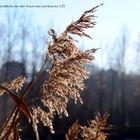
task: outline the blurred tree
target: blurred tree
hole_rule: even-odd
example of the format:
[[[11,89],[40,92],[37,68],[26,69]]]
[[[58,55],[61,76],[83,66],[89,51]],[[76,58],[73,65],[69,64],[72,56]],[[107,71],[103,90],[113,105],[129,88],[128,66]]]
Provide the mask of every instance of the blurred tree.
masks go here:
[[[28,56],[27,58],[28,54],[28,49],[27,47],[28,39],[30,36],[30,26],[29,19],[30,17],[23,14],[22,13],[19,17],[18,23],[19,27],[19,40],[20,54],[19,52],[21,59],[21,63],[23,63],[25,68],[26,66],[27,68]],[[25,75],[25,73],[22,74]]]

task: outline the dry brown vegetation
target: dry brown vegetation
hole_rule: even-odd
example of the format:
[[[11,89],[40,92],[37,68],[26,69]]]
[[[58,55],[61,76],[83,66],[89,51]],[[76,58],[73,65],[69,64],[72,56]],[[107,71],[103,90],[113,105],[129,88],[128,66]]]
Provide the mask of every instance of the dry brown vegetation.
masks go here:
[[[24,85],[25,77],[20,76],[15,79],[9,83],[5,82],[0,85],[0,95],[7,94],[15,101],[16,105],[7,119],[1,128],[0,135],[1,140],[7,139],[12,140],[12,139],[16,140],[20,139],[20,131],[22,130],[22,126],[20,129],[20,122],[25,115],[29,121],[29,125],[32,125],[34,131],[36,135],[36,139],[39,140],[38,124],[41,122],[44,126],[48,126],[51,132],[55,133],[53,126],[53,120],[54,116],[58,115],[59,116],[64,115],[68,118],[67,106],[69,99],[73,99],[77,103],[84,103],[80,95],[80,92],[85,89],[85,85],[84,81],[88,78],[88,73],[84,66],[93,60],[96,49],[87,50],[83,52],[76,45],[74,40],[71,35],[77,35],[81,37],[85,37],[92,38],[87,34],[85,33],[85,29],[91,28],[95,27],[94,14],[93,14],[100,5],[87,11],[76,21],[71,23],[61,35],[57,36],[55,29],[50,29],[48,33],[52,37],[52,41],[47,42],[48,47],[46,52],[44,64],[40,70],[33,78],[26,88],[21,93],[21,89]],[[78,139],[78,137],[76,136],[73,137],[73,133],[76,133],[76,135],[79,133],[79,128],[82,130],[81,137],[86,140],[87,139],[106,139],[107,135],[103,132],[107,122],[108,115],[107,114],[101,118],[98,114],[94,120],[89,122],[89,127],[81,126],[77,123],[73,124],[66,136],[67,140],[72,139]],[[48,80],[44,81],[41,87],[41,91],[39,96],[35,97],[34,101],[27,105],[25,99],[32,89],[33,85],[38,82],[41,72],[44,71],[45,67],[51,59],[51,66],[48,72]]]
[[[88,126],[82,126],[77,122],[74,123],[71,127],[70,129],[69,127],[68,133],[66,135],[66,140],[80,140],[80,138],[84,139],[85,140],[105,140],[107,139],[107,135],[108,135],[105,131],[108,129],[112,128],[111,127],[107,125],[107,121],[109,116],[108,112],[107,114],[106,112],[102,118],[98,112],[95,117],[95,119],[90,121]]]

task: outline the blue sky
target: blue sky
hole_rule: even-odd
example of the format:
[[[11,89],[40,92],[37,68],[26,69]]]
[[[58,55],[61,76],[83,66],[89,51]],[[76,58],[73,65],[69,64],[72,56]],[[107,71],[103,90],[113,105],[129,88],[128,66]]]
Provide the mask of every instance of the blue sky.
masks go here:
[[[140,0],[87,0],[0,0],[0,5],[4,4],[31,5],[63,5],[64,3],[65,7],[63,8],[18,8],[19,10],[24,11],[25,14],[29,14],[32,15],[32,24],[38,25],[41,26],[47,31],[49,25],[55,27],[58,32],[62,32],[69,23],[74,20],[78,19],[78,18],[84,11],[89,9],[99,4],[104,3],[104,5],[98,8],[97,12],[94,14],[98,16],[97,20],[97,24],[95,28],[88,31],[93,38],[93,40],[88,39],[84,38],[85,39],[80,39],[80,43],[85,45],[85,49],[96,47],[100,47],[101,45],[109,42],[110,44],[115,41],[117,37],[121,34],[121,31],[124,26],[127,26],[130,36],[129,44],[135,43],[138,39],[140,32],[140,20],[139,16],[140,10],[139,5],[140,7]],[[7,8],[0,8],[0,20],[4,20],[4,16],[6,9]],[[101,55],[102,51],[100,51],[97,55],[98,58]],[[13,10],[13,8],[10,9]]]
[[[103,3],[105,4],[101,7],[97,9],[99,10],[95,13],[98,17],[96,20],[97,22],[95,29],[92,29],[91,32],[93,35],[94,41],[97,42],[101,40],[108,40],[113,39],[119,35],[121,31],[121,28],[126,24],[131,34],[133,39],[137,39],[136,38],[139,33],[140,18],[139,20],[140,7],[139,9],[140,1],[138,0],[86,0],[0,0],[0,4],[14,4],[21,5],[19,4],[28,5],[52,5],[50,4],[55,5],[54,4],[58,5],[65,4],[65,8],[19,8],[20,10],[24,10],[26,15],[27,13],[31,14],[33,16],[34,24],[38,24],[45,27],[46,28],[50,21],[54,24],[57,29],[58,27],[60,31],[64,29],[72,20],[76,20],[85,10],[89,9],[98,4]],[[0,8],[0,16],[3,16],[4,12],[5,12],[6,8]],[[13,9],[12,7],[11,10]]]

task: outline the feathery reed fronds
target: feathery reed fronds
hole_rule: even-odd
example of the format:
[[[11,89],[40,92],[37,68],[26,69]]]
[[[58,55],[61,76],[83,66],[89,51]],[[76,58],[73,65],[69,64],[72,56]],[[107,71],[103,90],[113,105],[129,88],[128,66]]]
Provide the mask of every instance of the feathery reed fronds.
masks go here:
[[[77,122],[74,123],[70,129],[69,127],[68,133],[66,135],[66,140],[81,140],[81,137],[84,140],[105,140],[107,139],[107,135],[108,135],[105,131],[111,128],[109,127],[111,126],[107,125],[107,121],[109,116],[108,112],[107,114],[106,112],[102,118],[98,112],[95,117],[95,119],[90,121],[88,126],[82,126]]]
[[[76,21],[71,23],[66,29],[64,33],[64,34],[71,33],[69,34],[74,34],[82,37],[84,36],[90,38],[91,38],[86,32],[85,34],[85,29],[91,28],[95,28],[93,27],[97,24],[96,23],[93,19],[96,17],[93,13],[96,11],[99,6],[104,5],[102,4],[98,5],[97,6],[92,8],[92,9],[85,11],[80,18]]]
[[[21,91],[21,87],[22,88],[26,78],[22,76],[20,76],[18,77],[10,82],[11,83],[7,82],[4,82],[0,85],[8,89],[9,90],[14,90],[15,89],[17,93],[20,89]],[[3,95],[4,92],[6,92],[4,89],[0,88],[0,96]]]
[[[111,128],[108,126],[107,125],[107,121],[109,116],[108,112],[107,114],[106,112],[102,118],[99,113],[97,113],[94,120],[91,120],[89,123],[89,127],[83,126],[85,127],[81,127],[82,131],[82,136],[84,140],[90,140],[88,139],[93,140],[105,140],[107,139],[107,135],[108,135],[105,131]]]

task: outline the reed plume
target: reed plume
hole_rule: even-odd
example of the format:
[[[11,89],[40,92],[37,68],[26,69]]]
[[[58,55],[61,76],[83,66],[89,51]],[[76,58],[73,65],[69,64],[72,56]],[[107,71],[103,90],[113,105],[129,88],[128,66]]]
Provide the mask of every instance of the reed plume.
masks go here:
[[[95,117],[95,119],[91,120],[88,124],[88,126],[81,126],[77,121],[74,123],[73,124],[69,129],[67,134],[66,135],[66,140],[82,140],[80,139],[85,140],[106,140],[108,136],[107,130],[111,129],[111,126],[108,125],[107,122],[109,115],[108,113],[105,113],[102,118],[98,112]]]

